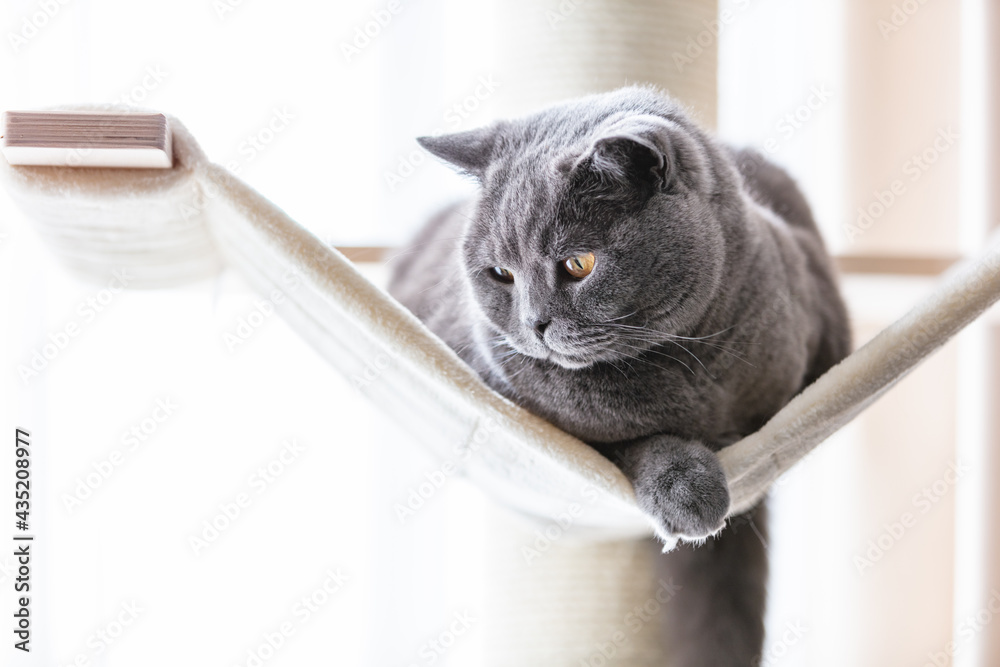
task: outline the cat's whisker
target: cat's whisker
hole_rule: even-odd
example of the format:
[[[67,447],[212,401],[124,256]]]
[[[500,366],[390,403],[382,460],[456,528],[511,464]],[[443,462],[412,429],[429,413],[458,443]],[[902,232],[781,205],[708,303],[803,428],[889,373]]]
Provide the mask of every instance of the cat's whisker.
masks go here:
[[[526,369],[531,368],[531,364],[526,364],[526,362],[529,357],[522,355],[521,365],[513,374],[506,376],[508,382],[512,380],[518,376],[526,370]]]
[[[583,344],[588,347],[597,347],[615,338],[615,336],[608,334],[601,334],[595,335],[587,334],[585,335],[572,335],[562,338],[562,342],[573,344]]]
[[[756,366],[749,361],[743,356],[724,347],[716,344],[701,342],[701,343],[717,349],[722,353],[726,354],[746,364],[752,368],[756,368]]]
[[[632,372],[637,375],[638,374],[636,370],[629,361],[629,359],[625,357],[624,357],[620,359],[625,365],[627,365]]]
[[[626,355],[622,359],[628,359],[652,366],[668,372],[677,372],[677,369],[669,369],[659,364],[654,363],[637,355],[635,356],[630,356]],[[687,368],[691,370],[685,363],[669,355],[663,355],[669,357]],[[683,375],[683,371],[679,372]]]
[[[672,336],[677,338],[681,338],[694,341],[697,340],[703,340],[715,337],[728,332],[735,328],[737,325],[734,324],[727,328],[714,333],[703,336],[697,337],[687,337],[674,334],[669,334]]]
[[[664,332],[658,332],[654,330],[648,330],[637,333],[629,331],[623,332],[619,332],[619,336],[633,340],[639,340],[647,342],[662,342],[678,340],[706,345],[745,361],[742,356],[732,351],[720,342],[704,340],[701,338],[681,336]],[[742,344],[749,344],[743,341],[727,341],[731,343]]]
[[[455,352],[460,356],[464,352],[470,348],[482,344],[492,345],[493,347],[497,347],[502,343],[506,342],[505,336],[501,333],[489,337],[481,342],[472,337],[464,344],[455,348]]]
[[[731,356],[752,366],[741,354],[733,351],[724,345],[718,342],[701,340],[691,338],[668,336],[667,341],[677,344],[675,339],[682,340],[692,343],[696,343],[710,347],[730,356]],[[740,340],[739,344],[744,344]]]
[[[757,367],[740,354],[718,343],[694,340],[689,342],[705,345],[717,350],[721,353],[730,356],[739,361],[746,364],[752,368]],[[666,337],[662,339],[647,338],[631,335],[621,335],[622,338],[635,341],[639,341],[656,344],[671,343],[680,347],[693,356],[695,356],[694,353],[670,337]]]
[[[508,352],[500,352],[496,358],[501,359],[507,359],[515,356],[520,355],[520,352],[514,348],[511,348]]]
[[[601,322],[600,324],[605,324],[628,318],[638,313],[638,310],[631,312],[631,313],[614,318],[607,320]]]
[[[640,354],[633,356],[625,355],[625,358],[636,360],[644,363],[648,363],[664,370],[669,370],[662,366],[641,358],[641,352],[642,353],[649,352],[669,358],[684,366],[693,376],[696,372],[687,364],[678,358],[660,351],[640,348],[636,346],[629,345],[625,343],[626,346],[634,349],[639,350]]]
[[[621,373],[628,382],[629,378],[625,371],[621,369],[616,365],[615,361],[610,361],[609,365],[616,370]],[[627,365],[634,373],[634,369],[624,358],[620,360]]]
[[[643,327],[632,325],[603,323],[592,325],[593,326],[606,326],[618,328],[631,329],[668,337],[692,341],[700,341],[715,337],[725,333],[733,329],[737,325],[734,325],[720,331],[705,336],[695,337],[684,336],[660,331],[647,327]]]
[[[688,349],[676,341],[672,340],[667,341],[679,347],[684,351],[695,359],[698,363],[713,380],[717,379],[715,375],[712,374],[698,356]]]

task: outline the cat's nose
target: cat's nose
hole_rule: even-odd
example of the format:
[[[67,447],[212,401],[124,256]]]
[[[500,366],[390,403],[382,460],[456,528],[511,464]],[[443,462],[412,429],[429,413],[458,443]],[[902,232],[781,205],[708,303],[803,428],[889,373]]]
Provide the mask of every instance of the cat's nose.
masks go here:
[[[550,320],[536,320],[533,326],[534,330],[539,338],[543,338],[546,329],[550,323]]]

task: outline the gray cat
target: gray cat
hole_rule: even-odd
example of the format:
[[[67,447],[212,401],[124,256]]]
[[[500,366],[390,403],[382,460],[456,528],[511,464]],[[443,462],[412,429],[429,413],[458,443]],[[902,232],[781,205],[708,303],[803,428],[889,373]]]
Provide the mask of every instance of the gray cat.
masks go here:
[[[632,482],[641,508],[655,521],[657,534],[708,541],[663,555],[661,567],[683,587],[662,624],[677,665],[721,667],[758,664],[762,650],[767,571],[763,505],[724,525],[730,497],[715,451],[758,429],[797,393],[850,351],[848,320],[823,243],[805,199],[788,175],[756,153],[725,147],[707,135],[675,103],[650,88],[632,87],[564,103],[527,117],[461,133],[418,139],[423,147],[479,181],[479,196],[432,219],[396,265],[389,291],[439,335],[497,391],[590,444],[616,463]]]

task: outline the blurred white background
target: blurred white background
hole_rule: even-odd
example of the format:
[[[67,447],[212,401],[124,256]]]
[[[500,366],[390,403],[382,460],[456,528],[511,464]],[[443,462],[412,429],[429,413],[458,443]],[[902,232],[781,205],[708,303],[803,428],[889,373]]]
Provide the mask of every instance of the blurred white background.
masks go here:
[[[305,665],[476,665],[483,654],[475,622],[445,651],[428,648],[462,614],[480,611],[481,515],[488,501],[461,480],[451,479],[414,518],[401,522],[394,510],[433,465],[394,441],[406,440],[277,318],[268,316],[245,343],[230,350],[225,338],[255,312],[255,297],[235,274],[175,291],[121,291],[91,317],[87,299],[101,299],[103,286],[80,283],[53,262],[17,208],[0,192],[0,425],[31,429],[35,450],[41,628],[36,665],[230,664]],[[524,103],[531,81],[504,77],[513,45],[492,1],[414,0],[331,3],[261,0],[181,0],[141,3],[107,0],[7,0],[0,16],[0,109],[31,109],[61,104],[123,102],[173,113],[191,130],[211,159],[229,167],[317,235],[341,246],[399,246],[438,207],[472,187],[418,151],[415,135],[472,128]],[[889,1],[723,0],[724,29],[707,47],[718,48],[718,130],[727,139],[763,148],[801,180],[834,253],[852,257],[876,273],[850,273],[844,283],[861,343],[926,293],[934,276],[893,275],[892,258],[925,268],[974,252],[985,236],[987,181],[970,175],[987,173],[984,0],[923,4],[896,26]],[[1000,582],[985,561],[995,503],[987,497],[989,415],[996,412],[996,315],[925,365],[861,420],[823,446],[774,491],[773,574],[767,665],[924,665],[962,635],[963,609],[976,613]],[[907,183],[907,195],[860,235],[847,232],[871,202],[950,126],[962,137]],[[37,376],[24,379],[17,369],[71,321],[82,329]],[[954,662],[984,666],[998,651],[1000,626],[986,623]],[[867,568],[857,563],[905,511],[919,519]],[[206,546],[190,543],[244,492],[252,501]],[[937,494],[925,513],[915,496],[942,479],[961,457],[974,470]],[[143,611],[110,644],[96,638],[133,601]],[[0,555],[0,601],[8,609],[12,558]],[[82,499],[79,486],[99,475],[116,449],[122,461]],[[266,640],[288,622],[294,631],[271,657]],[[347,580],[328,596],[322,588],[332,570]],[[145,439],[130,450],[125,432],[146,426]],[[174,412],[157,423],[157,401],[176,403]],[[10,498],[10,475],[0,475],[0,496]],[[383,281],[387,267],[369,264],[364,270]],[[303,449],[280,462],[286,440]],[[366,43],[356,32],[382,20]],[[306,615],[301,599],[325,600]],[[10,471],[6,447],[0,465]]]

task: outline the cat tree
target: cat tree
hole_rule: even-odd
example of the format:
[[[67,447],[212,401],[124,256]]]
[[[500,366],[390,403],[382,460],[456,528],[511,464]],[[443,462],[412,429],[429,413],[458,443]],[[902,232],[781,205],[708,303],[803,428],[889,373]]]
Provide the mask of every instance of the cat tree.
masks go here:
[[[501,517],[490,535],[493,580],[501,583],[488,599],[490,623],[485,623],[487,665],[577,665],[591,657],[596,643],[613,640],[629,610],[668,595],[651,572],[656,552],[628,481],[617,468],[591,448],[491,391],[458,357],[397,302],[367,280],[346,260],[225,169],[210,162],[180,123],[173,119],[174,167],[168,170],[78,169],[63,167],[12,167],[0,158],[0,170],[11,194],[55,254],[80,276],[102,281],[112,269],[128,268],[135,287],[165,288],[213,275],[227,265],[236,268],[264,295],[282,286],[282,276],[295,271],[301,283],[278,307],[278,312],[333,365],[350,377],[363,375],[367,366],[381,358],[380,374],[362,388],[436,458],[449,461],[456,447],[471,451],[461,472],[519,518]],[[953,270],[930,297],[799,395],[759,431],[719,453],[730,484],[733,515],[760,501],[773,481],[820,442],[863,410],[1000,296],[1000,243],[994,243],[983,257]],[[525,49],[508,59],[507,81],[536,81],[519,99],[526,106],[640,80],[658,84],[697,110],[702,123],[714,124],[714,43],[706,47],[688,70],[680,71],[671,58],[716,15],[715,2],[627,3],[595,0],[549,7],[565,19],[543,40],[524,39]],[[653,631],[629,635],[605,664],[631,665],[668,664],[668,652]],[[513,32],[532,17],[545,21],[536,4],[520,0],[498,7],[500,23]],[[544,557],[529,565],[519,549],[555,526],[559,537],[550,540]],[[581,56],[525,75],[546,49]]]
[[[462,472],[500,503],[534,519],[541,528],[558,524],[562,533],[537,569],[499,564],[508,577],[523,569],[520,586],[531,580],[533,593],[571,594],[572,606],[546,620],[545,608],[531,612],[536,635],[517,634],[521,664],[573,664],[551,656],[565,656],[614,631],[632,606],[657,596],[657,584],[638,575],[654,555],[641,552],[649,528],[622,473],[593,449],[494,393],[458,357],[397,302],[365,279],[351,263],[223,168],[208,161],[184,127],[173,118],[175,165],[169,170],[79,169],[67,167],[13,167],[0,159],[0,168],[10,193],[60,260],[83,277],[103,281],[112,269],[128,269],[135,287],[167,287],[206,277],[227,264],[240,270],[264,295],[281,287],[289,270],[300,276],[300,284],[278,308],[283,317],[332,364],[350,377],[363,375],[366,366],[379,357],[391,360],[364,390],[391,416],[400,421],[433,455],[447,461],[457,446],[473,451]],[[867,407],[955,333],[1000,298],[1000,243],[994,243],[982,257],[953,269],[931,296],[801,393],[758,432],[722,450],[720,457],[730,483],[733,515],[753,506],[766,492],[770,484],[820,442]],[[509,631],[521,630],[526,609],[500,615]],[[642,661],[659,649],[634,642],[628,654]],[[530,544],[535,531],[522,526],[519,544]],[[532,661],[528,648],[548,658]],[[489,664],[516,664],[497,657]]]

